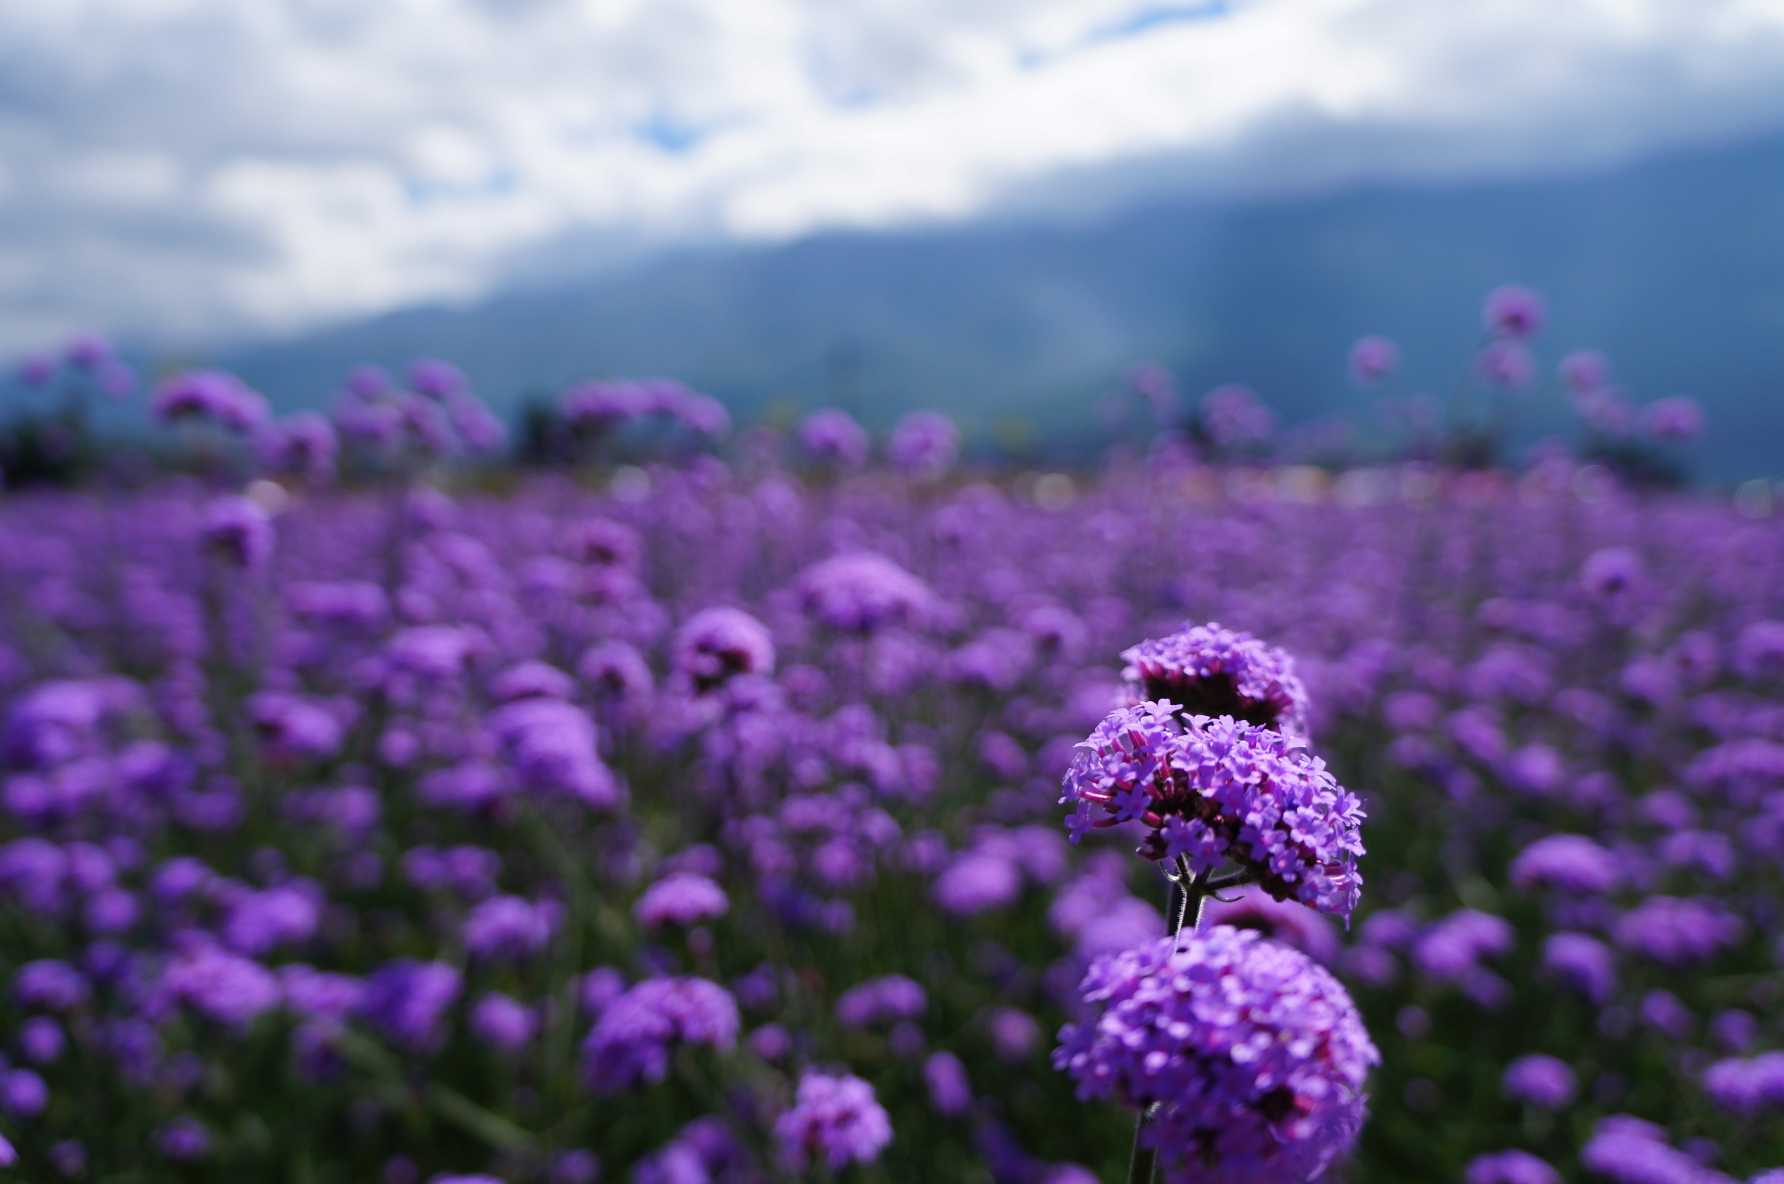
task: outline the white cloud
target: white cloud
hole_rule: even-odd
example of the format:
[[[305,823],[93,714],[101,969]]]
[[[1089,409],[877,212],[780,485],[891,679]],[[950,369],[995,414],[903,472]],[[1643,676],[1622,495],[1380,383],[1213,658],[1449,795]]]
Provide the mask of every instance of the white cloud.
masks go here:
[[[171,338],[279,331],[423,300],[470,298],[513,279],[669,242],[968,217],[1016,208],[1089,213],[1161,186],[1213,193],[1319,187],[1377,178],[1432,178],[1579,168],[1666,146],[1784,125],[1784,9],[1773,0],[1511,0],[1464,5],[1415,0],[1276,0],[1167,4],[1149,0],[362,0],[59,0],[0,7],[0,347],[82,324]]]

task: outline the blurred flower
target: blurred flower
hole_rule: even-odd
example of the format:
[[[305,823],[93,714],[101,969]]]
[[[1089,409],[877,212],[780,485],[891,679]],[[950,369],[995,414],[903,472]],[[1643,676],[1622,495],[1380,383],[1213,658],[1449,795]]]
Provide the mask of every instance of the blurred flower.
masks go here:
[[[889,1116],[877,1101],[871,1084],[846,1073],[834,1075],[807,1071],[799,1081],[793,1106],[775,1121],[775,1135],[784,1159],[797,1170],[816,1163],[838,1172],[852,1163],[868,1163],[876,1160],[893,1137]]]

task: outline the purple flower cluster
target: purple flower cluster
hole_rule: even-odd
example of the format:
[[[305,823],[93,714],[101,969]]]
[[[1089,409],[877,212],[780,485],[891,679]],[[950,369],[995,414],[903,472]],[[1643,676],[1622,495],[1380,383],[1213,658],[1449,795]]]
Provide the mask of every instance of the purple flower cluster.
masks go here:
[[[1113,1099],[1148,1114],[1143,1137],[1161,1153],[1172,1181],[1255,1181],[1312,1180],[1351,1146],[1364,1120],[1366,1077],[1379,1058],[1346,991],[1324,969],[1300,953],[1240,930],[1220,926],[1179,940],[1166,939],[1096,961],[1079,988],[1089,1016],[1064,1028],[1053,1062],[1072,1076],[1082,1099]]]
[[[1308,696],[1288,654],[1247,634],[1212,623],[1187,627],[1160,638],[1149,639],[1123,652],[1123,678],[1132,701],[1167,700],[1189,715],[1228,716],[1305,740],[1308,727]]]
[[[736,1044],[740,1021],[737,1006],[731,994],[718,984],[700,978],[654,978],[639,983],[607,1005],[582,1046],[585,1077],[592,1088],[605,1093],[617,1092],[644,1083],[660,1082],[668,1075],[671,1054],[682,1046],[703,1046],[726,1051]]]
[[[1185,860],[1196,875],[1208,873],[1231,861],[1243,867],[1273,896],[1348,918],[1362,892],[1356,861],[1363,851],[1360,835],[1363,812],[1360,801],[1336,782],[1321,760],[1300,749],[1281,732],[1230,718],[1180,717],[1172,702],[1148,702],[1114,711],[1078,748],[1065,779],[1061,802],[1072,807],[1067,826],[1074,839],[1093,828],[1139,821],[1146,829],[1140,852],[1150,859]]]
[[[872,1085],[853,1075],[806,1072],[799,1081],[793,1105],[775,1120],[774,1132],[785,1161],[797,1171],[818,1163],[837,1172],[852,1164],[875,1161],[894,1137],[890,1117],[877,1101]]]

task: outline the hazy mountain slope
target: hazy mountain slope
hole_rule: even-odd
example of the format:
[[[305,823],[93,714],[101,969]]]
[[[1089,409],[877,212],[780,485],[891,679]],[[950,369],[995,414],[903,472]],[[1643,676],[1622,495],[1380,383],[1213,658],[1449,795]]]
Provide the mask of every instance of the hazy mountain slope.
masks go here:
[[[1134,361],[1157,357],[1175,367],[1189,393],[1228,379],[1247,380],[1290,420],[1343,409],[1365,414],[1371,397],[1346,389],[1342,358],[1359,333],[1386,332],[1406,347],[1405,389],[1449,390],[1476,340],[1479,297],[1492,284],[1515,278],[1549,294],[1554,322],[1543,338],[1545,375],[1563,350],[1584,343],[1606,349],[1636,396],[1695,393],[1712,413],[1703,469],[1720,478],[1784,470],[1784,139],[1644,162],[1600,175],[1460,187],[1380,189],[1251,204],[1155,203],[1094,224],[974,224],[910,232],[826,235],[782,246],[682,252],[557,289],[508,292],[466,309],[416,309],[275,344],[243,347],[225,359],[287,407],[320,401],[352,362],[438,353],[463,363],[486,395],[506,409],[525,394],[589,374],[673,374],[714,392],[745,414],[773,401],[842,401],[876,422],[916,405],[948,406],[981,432],[1019,418],[1051,438],[1094,422],[1094,400]],[[1531,431],[1562,424],[1552,390],[1523,396]]]

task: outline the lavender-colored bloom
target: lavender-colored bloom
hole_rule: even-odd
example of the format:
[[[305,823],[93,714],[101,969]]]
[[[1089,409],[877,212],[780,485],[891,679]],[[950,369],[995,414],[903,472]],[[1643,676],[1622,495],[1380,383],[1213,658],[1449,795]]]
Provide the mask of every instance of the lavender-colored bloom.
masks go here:
[[[1516,1059],[1507,1066],[1502,1078],[1502,1087],[1507,1097],[1544,1109],[1558,1109],[1568,1104],[1577,1093],[1577,1080],[1573,1071],[1566,1063],[1554,1057],[1542,1054],[1531,1054]]]
[[[207,1157],[211,1149],[211,1141],[208,1129],[196,1119],[188,1116],[182,1116],[163,1126],[156,1134],[156,1142],[161,1152],[167,1159],[182,1163],[199,1161]]]
[[[1590,555],[1582,566],[1580,578],[1582,588],[1591,598],[1602,603],[1615,604],[1625,601],[1641,586],[1644,576],[1644,566],[1639,556],[1633,551],[1620,546],[1600,550]]]
[[[869,440],[866,432],[854,418],[841,409],[825,408],[812,413],[800,424],[798,433],[801,445],[808,457],[819,463],[838,466],[858,466],[866,461],[869,450]]]
[[[1073,1076],[1081,1099],[1108,1098],[1151,1113],[1143,1135],[1169,1166],[1169,1179],[1221,1182],[1313,1180],[1350,1148],[1364,1120],[1366,1076],[1380,1058],[1346,992],[1328,972],[1302,954],[1248,932],[1219,927],[1181,939],[1166,939],[1094,962],[1080,989],[1092,1016],[1063,1028],[1053,1063]]]
[[[1695,438],[1702,433],[1704,422],[1703,410],[1696,400],[1686,397],[1672,397],[1655,401],[1646,408],[1644,415],[1645,425],[1650,435],[1659,440],[1686,440]]]
[[[977,850],[967,852],[951,860],[938,876],[933,889],[934,899],[948,913],[963,916],[970,916],[1007,907],[1015,902],[1021,894],[1022,880],[1019,867],[1001,854]]]
[[[1180,719],[1171,703],[1152,702],[1116,710],[1077,748],[1061,801],[1073,806],[1067,829],[1075,838],[1089,828],[1138,820],[1148,828],[1140,853],[1152,859],[1186,859],[1195,874],[1213,871],[1229,860],[1243,866],[1270,895],[1348,918],[1360,895],[1361,803],[1327,772],[1323,762],[1296,747],[1281,732],[1225,717]]]
[[[1603,1003],[1608,999],[1616,983],[1614,955],[1610,948],[1598,939],[1582,933],[1563,932],[1554,934],[1545,939],[1543,950],[1543,965],[1549,973],[1594,1003]]]
[[[738,609],[726,607],[704,609],[688,620],[676,634],[674,666],[698,694],[708,692],[740,676],[765,675],[772,672],[775,658],[773,641],[767,629],[756,618]]]
[[[434,358],[421,358],[411,362],[408,373],[408,384],[416,393],[434,399],[444,400],[450,396],[463,393],[468,387],[468,382],[462,371],[450,362]]]
[[[201,945],[174,958],[162,973],[161,988],[170,1000],[188,1005],[202,1015],[230,1027],[242,1027],[281,1004],[282,994],[277,977],[259,963],[211,945]]]
[[[1469,1162],[1465,1169],[1463,1184],[1561,1184],[1561,1176],[1548,1162],[1530,1153],[1518,1150],[1507,1150],[1478,1156]]]
[[[1217,623],[1186,627],[1175,633],[1141,642],[1121,654],[1125,664],[1122,675],[1131,700],[1168,700],[1189,715],[1226,716],[1279,731],[1301,740],[1307,736],[1308,697],[1289,654],[1244,632],[1226,629]]]
[[[970,1084],[964,1064],[953,1053],[938,1051],[930,1055],[924,1063],[923,1075],[932,1105],[938,1113],[950,1117],[958,1116],[970,1108],[973,1099]]]
[[[34,1016],[25,1020],[19,1031],[19,1044],[24,1057],[38,1064],[52,1064],[60,1058],[66,1046],[66,1037],[62,1028],[55,1020],[44,1016]]]
[[[930,475],[944,471],[954,462],[959,450],[959,431],[952,419],[940,413],[919,411],[908,415],[896,425],[887,443],[887,455],[894,465],[913,474]]]
[[[1621,1184],[1734,1184],[1724,1175],[1706,1168],[1690,1155],[1667,1144],[1664,1131],[1650,1123],[1625,1115],[1613,1115],[1600,1120],[1580,1154],[1580,1162],[1589,1172]]]
[[[507,995],[493,992],[480,997],[470,1010],[469,1025],[473,1034],[494,1048],[504,1052],[514,1052],[526,1046],[537,1030],[538,1020],[533,1009]]]
[[[1616,942],[1622,948],[1667,966],[1679,967],[1706,961],[1741,938],[1746,928],[1741,919],[1716,901],[1703,898],[1681,898],[1661,895],[1650,897],[1618,919],[1614,931]]]
[[[69,1011],[81,1007],[89,998],[90,988],[86,979],[78,970],[64,962],[46,959],[27,963],[19,968],[14,978],[13,989],[19,1004],[26,1007],[36,1006],[59,1011]]]
[[[1714,1063],[1702,1073],[1703,1089],[1718,1106],[1739,1116],[1750,1117],[1765,1111],[1784,1109],[1784,1051],[1774,1051],[1743,1059],[1727,1059]]]
[[[1400,348],[1392,340],[1379,336],[1366,336],[1357,340],[1350,349],[1349,367],[1352,378],[1362,385],[1372,385],[1396,370],[1400,362]]]
[[[1564,356],[1559,365],[1559,373],[1566,386],[1575,394],[1585,394],[1601,390],[1610,382],[1610,362],[1604,354],[1595,350],[1578,350]]]
[[[0,1109],[18,1117],[34,1117],[41,1114],[48,1105],[50,1095],[47,1085],[41,1076],[29,1069],[17,1069],[0,1075]]]
[[[1488,294],[1483,307],[1483,324],[1487,331],[1501,337],[1519,339],[1533,337],[1541,331],[1546,319],[1545,303],[1540,295],[1531,289],[1517,285],[1505,285],[1495,289]]]
[[[401,1046],[416,1051],[431,1051],[444,1037],[444,1017],[458,997],[463,982],[459,971],[445,963],[402,960],[386,964],[367,978],[358,1013],[370,1025]]]
[[[870,633],[890,625],[916,624],[931,605],[931,592],[925,584],[900,566],[881,555],[863,552],[825,559],[801,572],[795,590],[802,608],[812,620],[838,632]]]
[[[308,697],[277,691],[265,691],[252,696],[246,704],[248,719],[268,755],[287,760],[321,760],[335,755],[343,740],[343,727],[337,716],[324,705]]]
[[[1502,918],[1476,910],[1464,909],[1453,913],[1434,924],[1419,937],[1413,948],[1414,960],[1423,972],[1440,981],[1465,982],[1483,958],[1503,954],[1512,947],[1514,935],[1511,925]]]
[[[665,877],[646,890],[635,906],[634,913],[640,924],[647,928],[656,928],[667,924],[694,925],[723,916],[729,910],[729,899],[723,888],[713,880],[705,876],[692,873],[677,873]]]
[[[1591,839],[1578,835],[1556,834],[1543,837],[1526,846],[1513,860],[1509,872],[1511,883],[1520,888],[1540,887],[1553,888],[1575,894],[1603,894],[1618,886],[1623,878],[1619,862],[1613,854]]]
[[[496,896],[480,902],[465,919],[461,933],[467,949],[477,957],[490,959],[530,957],[544,950],[556,933],[562,914],[562,906],[553,901],[530,901],[516,896]]]
[[[1266,442],[1275,431],[1276,417],[1251,389],[1241,384],[1228,383],[1209,390],[1200,403],[1200,422],[1209,440],[1218,448],[1227,449],[1253,448]]]
[[[927,1007],[926,994],[920,984],[903,975],[888,975],[862,983],[842,993],[837,1000],[836,1009],[838,1020],[845,1027],[858,1028],[921,1016]]]
[[[272,552],[274,534],[270,517],[260,505],[248,498],[231,496],[217,499],[207,509],[201,530],[202,538],[208,548],[234,566],[246,569],[262,567]]]
[[[617,1092],[647,1082],[659,1082],[667,1076],[671,1053],[679,1046],[694,1045],[729,1051],[736,1043],[740,1019],[732,995],[713,981],[691,978],[651,978],[634,986],[604,1009],[583,1046],[585,1076],[593,1088],[602,1093]]]
[[[775,1121],[775,1135],[784,1159],[797,1171],[813,1164],[822,1164],[837,1172],[853,1163],[868,1163],[876,1160],[892,1139],[891,1122],[869,1083],[853,1075],[807,1072],[799,1081],[793,1106]]]
[[[316,412],[300,412],[270,425],[261,433],[260,444],[262,458],[269,468],[310,480],[322,480],[333,474],[339,449],[339,442],[334,426],[327,418]]]

